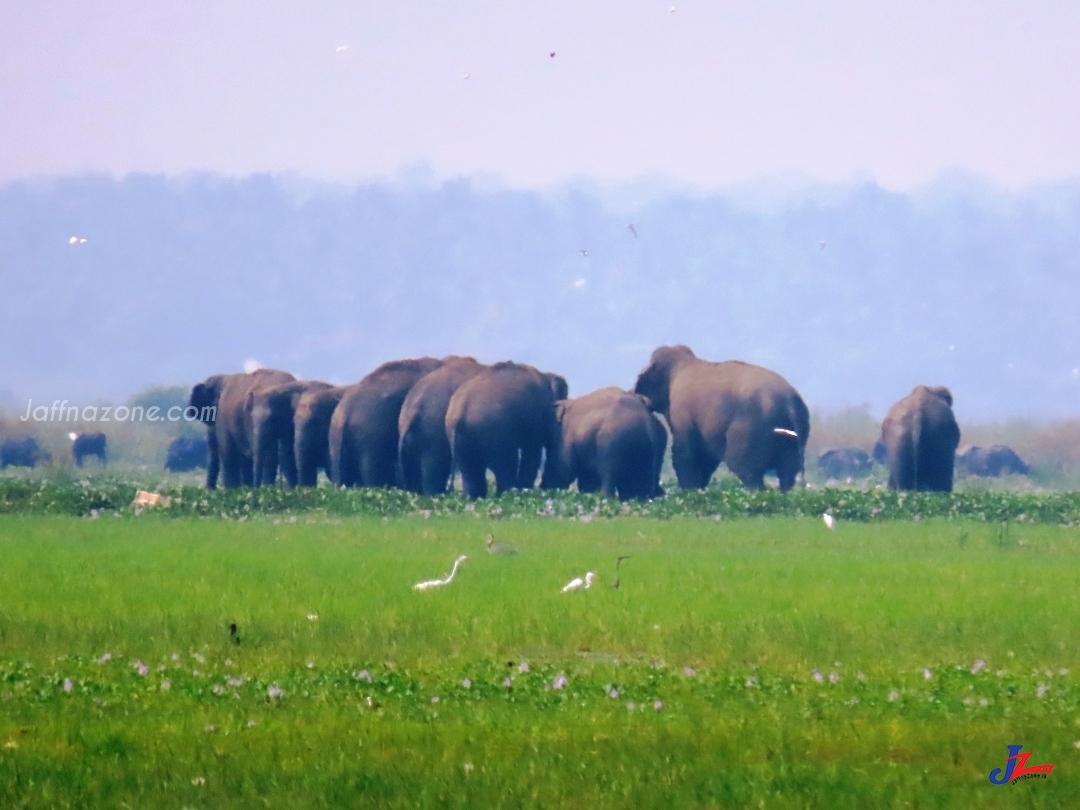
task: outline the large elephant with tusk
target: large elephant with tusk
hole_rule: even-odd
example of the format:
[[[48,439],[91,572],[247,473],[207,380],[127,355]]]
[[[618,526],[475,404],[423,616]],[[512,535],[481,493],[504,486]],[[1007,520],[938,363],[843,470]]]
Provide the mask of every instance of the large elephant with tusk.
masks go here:
[[[805,448],[809,433],[809,411],[797,391],[779,373],[740,361],[712,362],[700,359],[686,345],[662,346],[653,352],[648,366],[640,373],[633,391],[649,399],[652,410],[665,415],[672,435],[672,461],[680,487],[690,489],[704,488],[722,461],[748,488],[762,489],[766,472],[775,471],[782,491],[790,489],[803,468]]]

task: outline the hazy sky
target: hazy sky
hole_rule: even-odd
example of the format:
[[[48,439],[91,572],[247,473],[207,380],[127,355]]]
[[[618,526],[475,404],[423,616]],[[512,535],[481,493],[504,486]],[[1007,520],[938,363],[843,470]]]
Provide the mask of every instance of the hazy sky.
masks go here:
[[[270,171],[349,181],[393,174],[409,164],[428,162],[439,177],[490,172],[517,186],[545,185],[583,174],[611,182],[656,174],[708,188],[790,173],[828,182],[868,176],[893,189],[908,189],[955,167],[984,175],[1008,187],[1078,176],[1080,165],[1080,3],[977,0],[810,2],[747,0],[622,0],[559,2],[274,2],[270,0],[9,0],[0,5],[0,182],[39,174],[215,171],[230,174]]]

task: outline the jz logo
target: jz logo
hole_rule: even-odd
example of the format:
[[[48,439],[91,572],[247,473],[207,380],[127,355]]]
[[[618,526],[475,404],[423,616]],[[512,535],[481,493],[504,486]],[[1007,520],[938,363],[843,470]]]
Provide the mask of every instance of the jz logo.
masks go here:
[[[1002,785],[1008,783],[1014,784],[1021,779],[1040,778],[1045,779],[1052,772],[1054,765],[1050,764],[1027,766],[1027,762],[1032,752],[1021,753],[1023,745],[1008,745],[1009,755],[1006,760],[1006,767],[1003,774],[1001,767],[991,771],[989,775],[990,782],[996,785]]]

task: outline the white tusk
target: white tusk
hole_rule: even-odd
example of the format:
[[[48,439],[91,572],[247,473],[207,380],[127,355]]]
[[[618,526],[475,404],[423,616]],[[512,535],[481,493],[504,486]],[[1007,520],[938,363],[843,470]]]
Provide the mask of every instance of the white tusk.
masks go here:
[[[780,435],[788,436],[798,438],[798,434],[794,431],[784,428],[776,427],[774,429],[774,433]]]

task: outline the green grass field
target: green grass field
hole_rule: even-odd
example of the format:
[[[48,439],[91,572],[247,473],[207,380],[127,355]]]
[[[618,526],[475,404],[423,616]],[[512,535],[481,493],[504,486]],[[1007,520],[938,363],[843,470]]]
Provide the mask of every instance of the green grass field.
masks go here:
[[[831,533],[817,517],[721,520],[598,517],[588,524],[554,519],[480,519],[470,516],[336,518],[309,512],[296,519],[257,515],[248,521],[163,516],[80,518],[0,514],[0,808],[27,807],[747,807],[751,808],[1080,807],[1080,529],[1053,525],[1001,525],[964,519],[861,523],[841,521]],[[1033,764],[1054,763],[1051,777],[995,787],[987,774],[1004,764],[1009,744],[1024,744]],[[470,555],[451,586],[421,593],[412,584],[444,574],[461,553]],[[590,569],[598,573],[593,589],[562,594],[561,585]],[[483,538],[492,530],[517,556],[488,555]],[[612,588],[621,554],[620,588]]]

